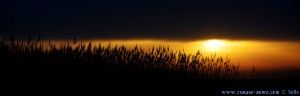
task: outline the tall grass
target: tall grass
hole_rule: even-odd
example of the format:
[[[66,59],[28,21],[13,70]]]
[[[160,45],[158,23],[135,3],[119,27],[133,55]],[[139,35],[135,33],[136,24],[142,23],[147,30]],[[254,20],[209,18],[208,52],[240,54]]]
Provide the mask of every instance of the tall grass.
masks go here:
[[[154,79],[157,74],[163,77],[171,76],[172,77],[197,80],[198,79],[247,79],[252,78],[251,74],[239,71],[239,66],[232,63],[228,57],[217,57],[216,53],[209,56],[205,56],[199,51],[195,54],[187,54],[182,50],[170,50],[169,47],[162,46],[145,49],[136,46],[133,48],[127,48],[124,45],[120,46],[115,45],[115,46],[110,45],[104,46],[100,44],[94,46],[90,43],[86,45],[82,43],[76,43],[76,37],[74,40],[73,45],[67,42],[61,45],[57,45],[49,43],[50,48],[44,48],[45,45],[40,36],[35,40],[30,36],[27,42],[23,40],[16,40],[13,36],[8,40],[5,34],[5,36],[1,38],[0,47],[1,57],[3,62],[10,62],[4,64],[14,68],[24,69],[25,68],[29,70],[36,69],[35,71],[53,70],[61,69],[62,70],[67,70],[67,68],[73,68],[77,70],[100,70],[96,72],[107,74],[112,73],[117,76],[122,76],[120,74],[128,73],[124,78],[129,74],[142,74],[136,76],[153,76]]]

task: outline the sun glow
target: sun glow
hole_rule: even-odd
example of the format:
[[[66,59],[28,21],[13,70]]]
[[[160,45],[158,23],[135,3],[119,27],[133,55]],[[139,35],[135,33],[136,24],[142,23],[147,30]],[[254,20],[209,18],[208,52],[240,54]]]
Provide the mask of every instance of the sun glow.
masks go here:
[[[89,41],[91,40],[82,41],[83,44],[88,45],[91,41],[93,46],[94,44],[97,48],[100,43],[102,47],[107,47],[111,43],[113,49],[115,45],[121,46],[124,45],[129,49],[133,48],[137,45],[139,49],[140,47],[146,50],[150,50],[154,47],[158,47],[162,45],[165,46],[169,46],[170,50],[180,50],[184,49],[187,54],[195,54],[198,50],[205,55],[202,56],[209,56],[216,53],[216,56],[224,57],[224,58],[228,56],[234,64],[241,64],[241,70],[248,70],[252,71],[253,66],[255,66],[256,70],[289,69],[287,68],[300,69],[300,55],[299,57],[300,51],[300,42],[292,42],[278,41],[274,42],[270,41],[248,41],[244,40],[240,41],[241,40],[217,39],[211,39],[207,40],[202,40],[191,42],[180,42],[170,41],[148,40],[97,40]],[[59,45],[66,41],[51,41],[52,44]],[[74,45],[70,44],[74,49],[78,45],[80,45],[80,42]],[[45,47],[43,48],[49,48],[49,44],[44,43]],[[73,42],[71,40],[67,42]]]
[[[221,47],[225,45],[225,42],[224,42],[220,40],[209,40],[205,42],[204,41],[204,46],[208,48],[208,50],[213,51],[218,51],[222,48]]]

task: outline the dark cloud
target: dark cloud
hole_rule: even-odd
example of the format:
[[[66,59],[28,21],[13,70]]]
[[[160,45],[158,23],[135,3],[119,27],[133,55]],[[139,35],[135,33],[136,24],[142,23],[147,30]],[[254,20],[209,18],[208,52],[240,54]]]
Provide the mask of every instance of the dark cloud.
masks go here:
[[[72,0],[12,0],[1,0],[1,13],[5,13],[1,17],[1,31],[17,34],[27,34],[31,27],[35,34],[41,34],[44,38],[53,39],[69,39],[76,36],[82,39],[147,39],[186,40],[194,40],[212,38],[237,39],[248,39],[279,40],[300,40],[299,36],[300,34],[299,22],[300,12],[299,1],[295,0],[218,0],[181,0],[131,0],[102,0],[96,1],[84,0],[80,1]]]

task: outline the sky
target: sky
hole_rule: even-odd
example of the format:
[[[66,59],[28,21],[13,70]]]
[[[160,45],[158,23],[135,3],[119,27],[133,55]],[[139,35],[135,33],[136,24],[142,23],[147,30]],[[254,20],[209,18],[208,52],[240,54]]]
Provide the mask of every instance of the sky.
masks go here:
[[[239,40],[261,40],[300,41],[300,22],[300,1],[298,0],[80,0],[0,0],[0,9],[1,13],[0,18],[0,31],[2,35],[5,32],[18,36],[27,36],[31,29],[34,35],[40,34],[43,39],[71,39],[75,36],[79,39],[103,39],[107,40],[140,39],[147,39],[179,41],[190,41],[194,40],[215,38]]]

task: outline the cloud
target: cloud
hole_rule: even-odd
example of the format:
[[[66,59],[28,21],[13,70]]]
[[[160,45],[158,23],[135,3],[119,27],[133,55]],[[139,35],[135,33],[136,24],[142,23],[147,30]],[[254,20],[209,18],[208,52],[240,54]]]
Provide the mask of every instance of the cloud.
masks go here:
[[[180,2],[175,0],[169,1],[110,1],[76,1],[72,2],[60,1],[34,1],[22,2],[21,3],[7,1],[3,7],[5,15],[1,18],[5,18],[1,24],[1,31],[10,32],[16,34],[27,34],[29,29],[33,28],[36,34],[41,34],[44,38],[53,39],[68,39],[77,36],[83,39],[156,39],[173,40],[186,41],[211,38],[238,39],[251,39],[274,40],[299,40],[299,27],[300,8],[295,1],[274,1],[270,2],[257,0],[245,1],[222,1],[214,2],[210,0],[206,1],[190,1]],[[26,4],[31,5],[28,8]]]

